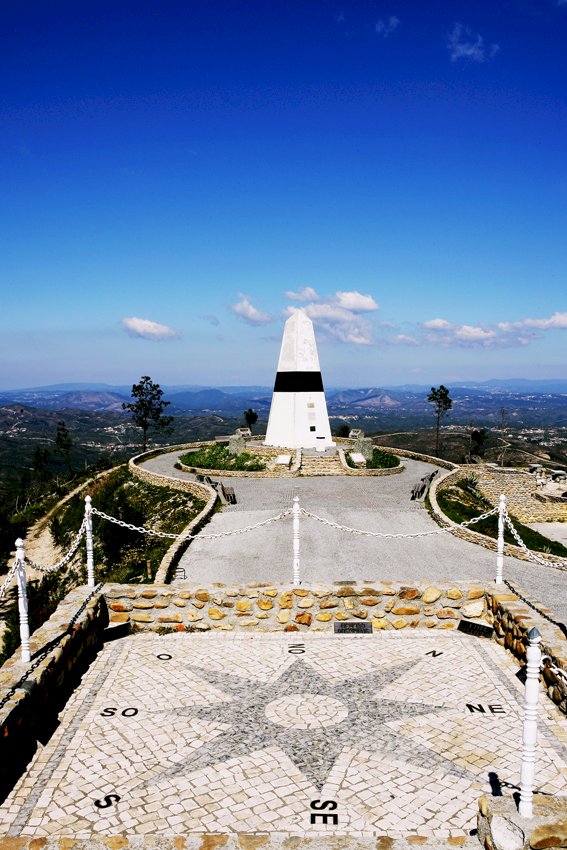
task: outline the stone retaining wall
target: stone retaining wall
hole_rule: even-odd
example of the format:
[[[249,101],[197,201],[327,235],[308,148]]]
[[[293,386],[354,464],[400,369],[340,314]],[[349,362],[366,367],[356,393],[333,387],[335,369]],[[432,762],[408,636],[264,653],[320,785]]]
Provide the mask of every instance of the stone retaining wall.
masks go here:
[[[455,629],[460,619],[480,619],[488,613],[484,588],[481,584],[440,582],[434,585],[419,584],[379,583],[316,585],[301,587],[286,585],[255,584],[242,587],[218,585],[200,586],[187,582],[176,582],[175,585],[109,585],[102,588],[109,607],[111,624],[129,624],[134,631],[173,629],[181,631],[207,631],[215,629],[226,631],[332,631],[335,622],[368,622],[375,631],[421,627],[447,629]]]
[[[379,449],[396,455],[400,457],[405,457],[420,461],[450,470],[460,469],[459,465],[458,465],[446,460],[425,454],[411,451],[399,448],[384,446],[378,443],[375,443],[375,447]]]
[[[57,725],[57,715],[102,644],[102,633],[108,622],[108,613],[104,597],[99,591],[95,594],[68,632],[70,621],[91,593],[90,589],[82,587],[70,592],[54,613],[31,637],[32,663],[21,662],[19,650],[7,660],[0,670],[0,700],[34,663],[34,658],[44,649],[50,650],[0,710],[0,801],[5,797],[37,748],[38,741],[45,744]]]
[[[429,491],[429,499],[432,516],[441,527],[455,527],[454,535],[462,539],[496,552],[498,544],[496,540],[473,530],[474,527],[460,528],[442,511],[437,501],[437,493],[451,486],[459,478],[470,473],[470,469],[478,469],[478,467],[470,467],[462,466],[455,469],[440,478],[434,480]],[[531,560],[519,546],[504,543],[504,554],[525,561]],[[545,561],[556,562],[554,556],[539,552],[537,556]],[[496,571],[496,558],[495,560],[495,573]],[[495,503],[498,504],[498,497]]]
[[[161,453],[155,450],[131,458],[128,465],[131,473],[146,483],[156,486],[165,486],[180,491],[190,493],[200,499],[205,501],[205,507],[179,534],[184,535],[194,534],[204,525],[213,511],[217,498],[217,493],[213,488],[206,484],[190,480],[180,479],[151,471],[137,464],[140,459],[148,459]],[[191,541],[183,540],[175,540],[169,548],[161,561],[156,574],[156,582],[166,581],[169,572],[179,559]],[[185,448],[183,446],[176,446],[172,450]]]
[[[482,465],[469,465],[461,467],[463,474],[474,475],[477,479],[480,492],[493,504],[498,504],[498,500],[501,493],[506,495],[508,508],[521,522],[530,522],[567,521],[567,500],[556,501],[552,496],[550,501],[542,501],[544,494],[536,493],[536,476],[526,471]]]
[[[514,593],[489,590],[487,594],[487,621],[494,626],[496,641],[507,649],[524,665],[526,658],[527,634],[535,626],[542,635],[541,648],[543,655],[548,655],[555,666],[567,671],[567,641],[562,631],[537,613]],[[550,699],[557,704],[562,712],[567,714],[567,683],[548,669],[543,669],[544,686]],[[552,617],[552,612],[545,608],[541,603],[536,602],[537,608]]]

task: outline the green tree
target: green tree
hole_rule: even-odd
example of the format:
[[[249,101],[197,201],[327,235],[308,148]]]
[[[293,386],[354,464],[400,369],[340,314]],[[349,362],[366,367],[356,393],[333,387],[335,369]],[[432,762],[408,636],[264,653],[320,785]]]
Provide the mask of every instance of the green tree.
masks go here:
[[[442,418],[452,407],[452,401],[449,395],[449,391],[444,385],[440,385],[438,388],[432,387],[430,393],[427,398],[428,402],[434,405],[436,418],[436,454],[438,457],[439,451],[439,443],[440,429]]]
[[[32,461],[34,474],[37,480],[41,482],[46,482],[51,480],[53,476],[52,463],[52,458],[50,450],[39,445],[34,450]]]
[[[143,439],[143,451],[146,451],[148,430],[151,428],[157,431],[167,432],[172,430],[173,416],[164,415],[163,410],[171,402],[162,400],[163,392],[158,384],[154,383],[149,376],[143,376],[138,384],[133,384],[131,394],[134,402],[123,403],[122,407],[130,412],[135,425],[142,429]]]
[[[336,432],[336,436],[340,438],[348,438],[350,432],[350,428],[348,424],[344,423],[337,428]]]
[[[59,455],[64,459],[68,471],[70,474],[72,470],[71,465],[70,455],[73,445],[71,437],[64,421],[59,421],[57,424],[57,429],[55,443],[55,453]]]
[[[251,430],[253,426],[257,421],[259,415],[252,409],[250,408],[243,412],[244,418],[248,427]]]

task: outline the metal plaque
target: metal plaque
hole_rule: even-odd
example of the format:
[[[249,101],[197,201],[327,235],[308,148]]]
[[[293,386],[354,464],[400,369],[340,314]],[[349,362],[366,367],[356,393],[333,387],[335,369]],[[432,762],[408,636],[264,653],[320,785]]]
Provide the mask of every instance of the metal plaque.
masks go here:
[[[334,632],[344,634],[361,634],[372,633],[372,627],[371,623],[363,622],[334,622]]]
[[[494,631],[492,627],[487,626],[477,623],[461,620],[458,627],[458,631],[475,636],[488,638],[492,638]]]

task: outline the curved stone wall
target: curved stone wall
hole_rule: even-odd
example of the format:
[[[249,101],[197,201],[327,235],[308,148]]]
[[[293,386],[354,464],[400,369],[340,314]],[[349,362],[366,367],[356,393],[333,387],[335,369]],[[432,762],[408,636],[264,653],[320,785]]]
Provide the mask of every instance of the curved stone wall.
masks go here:
[[[154,472],[139,466],[137,462],[141,459],[146,460],[163,452],[154,450],[136,456],[130,459],[128,466],[131,473],[146,483],[159,486],[166,486],[179,491],[191,493],[206,503],[202,511],[182,530],[181,535],[188,535],[194,533],[203,526],[213,511],[217,498],[217,493],[213,488],[203,483],[181,479]],[[191,541],[183,540],[175,540],[167,551],[161,561],[156,574],[156,582],[166,581],[168,573],[188,546]],[[170,447],[168,451],[183,450],[185,445]]]
[[[461,539],[471,542],[493,551],[497,551],[497,541],[470,528],[460,528],[441,510],[436,497],[438,492],[449,487],[455,479],[467,473],[470,468],[463,466],[455,469],[440,478],[434,480],[429,492],[429,499],[433,518],[443,527],[451,526],[455,528],[453,534]],[[521,560],[531,561],[519,546],[505,543],[504,548],[504,554]],[[555,557],[539,552],[537,557],[553,562]]]

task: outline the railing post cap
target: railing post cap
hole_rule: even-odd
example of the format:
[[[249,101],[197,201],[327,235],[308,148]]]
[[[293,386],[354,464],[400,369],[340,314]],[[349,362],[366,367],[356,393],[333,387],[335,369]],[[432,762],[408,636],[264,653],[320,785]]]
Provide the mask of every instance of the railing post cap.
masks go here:
[[[85,496],[85,502],[89,504],[92,502],[92,499],[90,495],[86,495],[88,496]]]
[[[23,539],[21,538],[17,538],[15,542],[16,547],[19,548],[23,547],[24,543]]]
[[[294,503],[298,503],[299,501],[299,495],[298,497],[297,495],[293,497],[293,501]]]
[[[500,503],[506,502],[506,495],[503,493],[502,493],[499,498]]]
[[[540,642],[542,638],[541,634],[537,628],[533,627],[528,633],[527,637],[530,643],[535,643]]]

